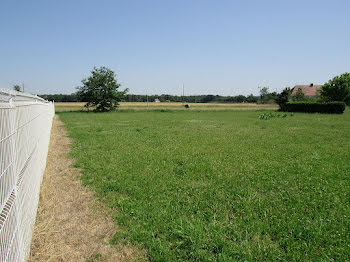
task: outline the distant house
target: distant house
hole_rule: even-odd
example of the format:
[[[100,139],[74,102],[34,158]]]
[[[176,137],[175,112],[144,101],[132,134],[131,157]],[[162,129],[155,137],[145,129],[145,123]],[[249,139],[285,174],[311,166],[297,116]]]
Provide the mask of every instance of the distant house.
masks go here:
[[[159,103],[161,101],[157,98],[155,98],[154,101],[155,102]]]
[[[297,85],[293,87],[292,92],[292,96],[295,96],[297,93],[299,89],[301,89],[305,96],[310,97],[315,97],[319,95],[319,92],[322,87],[322,85],[315,85],[312,83],[309,85]]]

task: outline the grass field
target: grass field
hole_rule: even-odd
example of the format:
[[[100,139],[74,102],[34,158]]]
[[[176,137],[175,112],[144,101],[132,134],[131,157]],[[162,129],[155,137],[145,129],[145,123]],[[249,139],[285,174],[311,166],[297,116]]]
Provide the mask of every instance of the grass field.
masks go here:
[[[113,212],[122,229],[114,236],[114,242],[125,241],[143,245],[147,251],[151,261],[311,261],[350,261],[350,114],[349,109],[342,115],[312,114],[297,114],[263,120],[258,119],[261,112],[253,111],[171,111],[133,112],[127,111],[100,114],[92,113],[59,113],[74,141],[72,155],[77,161],[76,166],[82,169],[82,180]]]
[[[183,103],[173,102],[163,102],[159,103],[151,102],[148,103],[144,102],[121,102],[120,105],[119,110],[124,111],[124,110],[133,111],[138,111],[161,110],[189,110],[193,111],[204,110],[218,111],[227,110],[272,110],[277,109],[277,105],[269,104],[265,104],[241,103],[189,103],[191,107],[190,109],[186,109]],[[85,103],[78,102],[76,103],[67,103],[59,102],[55,104],[55,108],[56,112],[77,111],[86,111],[86,108],[84,108]]]

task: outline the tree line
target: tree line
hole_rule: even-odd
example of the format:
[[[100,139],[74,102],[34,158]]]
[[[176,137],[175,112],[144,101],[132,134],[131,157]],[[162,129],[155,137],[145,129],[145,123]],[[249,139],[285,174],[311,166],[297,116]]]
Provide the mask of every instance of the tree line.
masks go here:
[[[242,95],[232,96],[210,95],[193,95],[181,96],[165,94],[159,95],[147,95],[129,94],[125,94],[121,99],[122,102],[154,102],[157,98],[161,102],[174,102],[197,103],[257,103],[261,102],[263,103],[268,102],[275,96],[269,96],[269,98],[262,101],[260,96],[254,96],[253,94],[246,96]],[[76,92],[71,94],[43,94],[39,96],[47,100],[58,102],[86,102],[83,97],[79,96]]]
[[[266,104],[277,103],[282,111],[290,101],[317,103],[330,102],[341,102],[350,106],[350,73],[345,73],[330,80],[322,86],[319,97],[306,97],[301,89],[292,97],[292,89],[288,87],[284,89],[281,93],[274,92],[270,92],[268,87],[259,87],[259,97],[252,94],[248,96],[241,95],[233,96],[207,95],[195,95],[181,96],[165,94],[159,95],[145,95],[127,94],[128,90],[119,91],[120,84],[117,82],[115,73],[107,67],[95,68],[91,71],[91,76],[82,80],[82,86],[78,87],[76,93],[68,94],[45,94],[39,95],[45,99],[60,102],[86,102],[86,107],[94,106],[96,111],[108,111],[115,110],[118,106],[118,102],[151,102],[155,101],[164,102],[204,103],[257,103]],[[20,89],[20,86],[14,86],[14,90]]]
[[[125,102],[145,102],[149,101],[152,102],[156,100],[154,99],[159,99],[160,102],[174,102],[197,103],[251,103],[255,103],[258,101],[259,97],[252,95],[246,96],[242,95],[232,96],[208,95],[193,95],[181,96],[165,94],[159,95],[143,95],[127,94],[124,99]]]

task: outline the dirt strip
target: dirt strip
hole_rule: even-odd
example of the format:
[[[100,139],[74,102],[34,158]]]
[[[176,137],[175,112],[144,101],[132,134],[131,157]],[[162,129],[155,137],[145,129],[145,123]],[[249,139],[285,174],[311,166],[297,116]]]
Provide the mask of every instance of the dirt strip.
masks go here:
[[[71,143],[63,124],[56,115],[53,122],[47,166],[45,172],[41,188],[39,205],[31,247],[31,251],[29,261],[145,261],[143,252],[136,248],[130,246],[114,245],[110,245],[109,242],[114,233],[118,230],[118,226],[108,215],[103,207],[81,183],[79,179],[79,170],[72,167],[73,160],[67,156],[70,150]]]

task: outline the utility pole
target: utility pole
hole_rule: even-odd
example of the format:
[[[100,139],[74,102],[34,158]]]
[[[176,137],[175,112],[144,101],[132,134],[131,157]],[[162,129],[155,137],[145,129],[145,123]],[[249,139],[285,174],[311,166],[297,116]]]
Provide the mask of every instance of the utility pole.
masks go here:
[[[23,93],[25,92],[24,89],[24,83],[22,83],[22,87]]]
[[[183,105],[184,103],[184,82],[183,85],[183,96],[182,94],[183,100],[182,98],[183,101]]]

